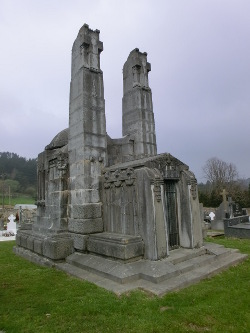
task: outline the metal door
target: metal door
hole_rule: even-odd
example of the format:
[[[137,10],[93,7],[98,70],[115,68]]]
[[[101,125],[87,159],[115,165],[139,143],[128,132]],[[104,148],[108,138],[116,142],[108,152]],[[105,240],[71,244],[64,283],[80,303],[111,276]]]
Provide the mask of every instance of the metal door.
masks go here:
[[[175,187],[176,183],[175,181],[165,181],[165,185],[166,217],[168,229],[168,240],[169,250],[174,249],[179,247],[179,238],[178,221],[177,206],[176,185]]]

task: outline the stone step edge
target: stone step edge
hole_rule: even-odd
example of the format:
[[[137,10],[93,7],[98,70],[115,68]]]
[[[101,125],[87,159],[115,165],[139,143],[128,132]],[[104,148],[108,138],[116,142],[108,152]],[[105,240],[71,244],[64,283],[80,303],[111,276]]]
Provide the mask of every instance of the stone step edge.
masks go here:
[[[136,267],[136,263],[129,266],[122,266],[125,265],[118,262],[112,261],[108,259],[96,256],[90,255],[84,255],[86,260],[81,262],[77,260],[78,255],[80,260],[83,254],[73,254],[68,257],[66,261],[70,264],[87,271],[112,280],[118,283],[123,284],[134,282],[140,279],[146,280],[157,284],[163,281],[180,275],[191,271],[198,267],[202,267],[213,262],[231,255],[231,249],[227,249],[223,247],[217,247],[221,250],[217,255],[207,254],[201,255],[197,257],[192,256],[191,259],[186,260],[174,265],[170,262],[166,260],[165,264],[170,264],[168,272],[166,266],[166,271],[157,276],[146,272],[147,262],[144,268]],[[119,271],[124,269],[122,276],[118,276],[115,271],[116,267]],[[159,266],[164,264],[162,262],[159,262]],[[157,269],[157,265],[155,268]]]
[[[137,289],[140,289],[153,294],[154,295],[161,297],[170,292],[180,290],[207,278],[210,278],[215,275],[225,270],[230,267],[238,264],[245,260],[249,255],[238,253],[234,253],[225,260],[221,258],[221,264],[217,259],[215,267],[210,264],[202,269],[199,267],[192,272],[192,274],[188,273],[181,274],[177,277],[172,278],[158,284],[153,283],[149,281],[140,279],[135,282],[125,284],[121,284],[93,273],[84,270],[68,263],[60,263],[56,264],[56,268],[76,277],[87,281],[95,284],[118,295]],[[206,273],[202,272],[207,269]]]
[[[233,253],[226,258],[222,258],[218,259],[213,263],[203,267],[199,267],[194,270],[190,272],[185,273],[179,276],[175,280],[171,279],[163,282],[162,286],[167,283],[168,285],[168,291],[175,291],[189,286],[207,278],[211,278],[219,273],[224,271],[230,267],[236,266],[238,264],[244,261],[248,256],[248,255],[240,253]],[[158,287],[157,293],[158,296],[162,296],[167,292],[161,292]]]
[[[181,253],[178,253],[179,249],[171,251],[171,255],[167,258],[166,259],[167,262],[170,262],[174,264],[175,265],[190,259],[195,258],[199,256],[201,256],[207,253],[207,250],[204,246],[198,249],[190,249],[190,252],[185,254]],[[186,248],[185,250],[187,250]]]

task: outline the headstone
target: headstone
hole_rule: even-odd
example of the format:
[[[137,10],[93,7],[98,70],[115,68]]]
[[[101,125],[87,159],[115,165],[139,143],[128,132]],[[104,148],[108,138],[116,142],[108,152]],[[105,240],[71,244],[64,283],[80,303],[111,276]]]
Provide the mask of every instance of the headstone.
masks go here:
[[[210,212],[209,215],[212,221],[213,219],[214,221],[215,213],[214,212]]]
[[[243,212],[242,207],[237,203],[236,202],[233,206],[233,216],[236,217],[244,215]]]
[[[12,233],[16,234],[16,222],[14,222],[15,218],[15,217],[12,213],[8,218],[8,220],[11,222],[7,223],[7,232],[14,232]]]
[[[247,211],[246,209],[241,207],[238,203],[233,201],[231,197],[228,198],[229,208],[229,213],[227,217],[227,218],[231,218],[241,216],[247,215]]]
[[[217,209],[216,208],[215,214],[215,218],[213,219],[218,220],[222,220],[227,217],[227,214],[229,214],[229,205],[228,201],[223,201]]]
[[[223,198],[223,202],[224,208],[226,211],[227,205],[227,194],[228,194],[226,190],[224,188],[222,192],[223,193],[219,193],[221,194]]]
[[[228,217],[232,218],[233,216],[233,209],[234,201],[232,201],[232,197],[228,197],[229,209],[229,213],[228,211],[229,216]]]

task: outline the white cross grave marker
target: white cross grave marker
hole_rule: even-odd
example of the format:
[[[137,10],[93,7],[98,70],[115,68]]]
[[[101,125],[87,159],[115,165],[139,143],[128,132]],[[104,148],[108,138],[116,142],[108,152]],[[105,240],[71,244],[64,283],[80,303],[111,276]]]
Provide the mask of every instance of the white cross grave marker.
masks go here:
[[[215,214],[212,212],[210,212],[209,215],[212,221],[213,219],[214,221]]]
[[[8,220],[11,222],[7,223],[7,232],[14,232],[12,233],[16,234],[16,222],[13,221],[17,218],[12,214],[8,217]]]

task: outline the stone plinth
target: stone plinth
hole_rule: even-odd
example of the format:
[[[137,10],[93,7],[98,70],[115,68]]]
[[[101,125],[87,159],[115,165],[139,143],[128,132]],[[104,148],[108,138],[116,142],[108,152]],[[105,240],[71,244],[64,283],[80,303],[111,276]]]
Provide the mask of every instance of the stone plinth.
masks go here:
[[[120,259],[125,261],[128,260],[142,257],[143,253],[143,242],[140,236],[122,235],[123,234],[108,233],[104,233],[94,234],[89,236],[87,248],[89,252],[90,252],[116,259]]]

